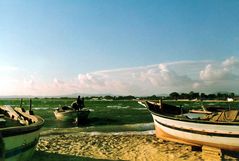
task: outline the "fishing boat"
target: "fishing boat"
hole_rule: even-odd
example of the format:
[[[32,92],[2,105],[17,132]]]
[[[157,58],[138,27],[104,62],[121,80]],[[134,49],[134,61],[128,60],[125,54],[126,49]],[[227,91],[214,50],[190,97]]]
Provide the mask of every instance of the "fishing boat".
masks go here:
[[[214,147],[220,149],[228,150],[233,151],[239,151],[239,110],[230,110],[218,112],[202,111],[203,112],[197,111],[195,114],[193,111],[185,110],[181,107],[176,106],[164,103],[163,101],[157,102],[146,101],[145,103],[153,118],[154,124],[155,126],[156,136],[161,138],[165,140],[173,141],[190,145],[195,146],[205,146]]]
[[[30,160],[35,150],[36,145],[37,145],[40,134],[40,130],[44,124],[44,120],[40,117],[36,115],[33,114],[33,111],[31,111],[31,104],[30,106],[30,110],[28,111],[21,107],[16,107],[14,108],[10,106],[6,105],[4,106],[0,106],[0,160],[9,161],[26,161]]]
[[[81,122],[87,120],[90,112],[90,110],[88,109],[75,110],[72,108],[67,106],[63,106],[65,107],[59,108],[58,109],[54,111],[54,114],[56,119],[61,121],[74,122],[74,121]]]
[[[76,102],[75,100],[71,105],[72,106],[65,106],[57,108],[58,109],[54,111],[54,114],[57,120],[65,121],[70,122],[74,122],[79,123],[77,124],[83,123],[87,120],[90,112],[90,110],[86,108],[83,107],[85,107],[84,102],[84,98],[81,98],[79,95]]]

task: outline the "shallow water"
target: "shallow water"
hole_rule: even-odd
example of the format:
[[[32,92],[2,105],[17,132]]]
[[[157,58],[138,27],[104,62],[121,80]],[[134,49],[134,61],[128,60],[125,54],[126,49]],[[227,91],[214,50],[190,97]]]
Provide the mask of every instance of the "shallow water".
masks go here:
[[[44,99],[32,99],[32,108],[34,113],[40,116],[45,119],[45,124],[43,130],[53,128],[71,128],[75,127],[80,129],[83,131],[104,131],[114,132],[129,131],[139,131],[150,130],[154,129],[153,124],[153,120],[151,115],[147,108],[141,105],[136,101],[92,101],[86,100],[85,103],[86,108],[90,109],[89,119],[83,124],[81,124],[78,128],[77,125],[71,122],[65,122],[57,121],[54,116],[53,111],[60,106],[70,105],[76,99],[67,99],[53,98],[51,99],[48,98]],[[196,108],[200,109],[202,104],[207,105],[228,106],[238,108],[239,106],[239,102],[233,102],[229,104],[228,102],[203,102],[177,101],[165,101],[165,102],[179,106],[189,109]],[[19,106],[19,99],[0,99],[0,105],[4,105]],[[28,110],[29,108],[29,100],[24,100],[23,103],[23,107]]]
[[[47,106],[46,102],[44,101],[45,106],[37,106],[33,107],[34,112],[45,119],[45,124],[43,130],[54,128],[72,128],[74,127],[87,132],[91,131],[108,132],[134,131],[138,131],[151,130],[153,129],[153,122],[151,114],[148,112],[147,108],[140,105],[134,101],[86,101],[85,104],[87,108],[91,111],[87,120],[82,124],[78,126],[74,123],[70,122],[64,122],[56,120],[54,116],[53,112],[57,107],[50,104]]]

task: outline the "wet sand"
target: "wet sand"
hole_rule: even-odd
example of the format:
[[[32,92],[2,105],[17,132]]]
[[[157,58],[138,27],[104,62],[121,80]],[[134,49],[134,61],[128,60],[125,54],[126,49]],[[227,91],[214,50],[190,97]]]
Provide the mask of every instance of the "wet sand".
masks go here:
[[[191,151],[191,147],[187,145],[172,142],[164,141],[161,139],[156,138],[154,134],[128,133],[116,133],[118,134],[110,133],[65,133],[67,132],[62,133],[56,132],[53,134],[42,135],[37,146],[37,150],[34,156],[33,161],[43,160],[47,159],[49,161],[76,161],[85,160],[89,161],[102,160],[119,160],[142,161],[164,161],[179,160],[198,161],[202,160],[202,151]],[[238,159],[229,158],[229,160],[236,160]]]

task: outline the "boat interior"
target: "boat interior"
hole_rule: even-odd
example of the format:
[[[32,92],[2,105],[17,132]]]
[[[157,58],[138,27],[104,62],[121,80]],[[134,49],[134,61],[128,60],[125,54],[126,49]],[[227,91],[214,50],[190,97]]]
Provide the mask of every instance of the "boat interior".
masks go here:
[[[1,128],[5,127],[22,126],[30,125],[37,122],[38,120],[38,118],[37,117],[33,115],[33,111],[31,109],[31,99],[30,102],[30,110],[25,110],[22,106],[22,101],[21,99],[21,103],[20,107],[12,107],[8,105],[0,106],[0,126]]]
[[[157,114],[173,117],[180,119],[199,120],[209,121],[216,122],[238,122],[239,124],[239,110],[233,110],[225,109],[223,111],[221,107],[220,110],[209,111],[204,109],[200,110],[188,110],[184,109],[181,105],[180,107],[164,103],[161,101],[157,103],[158,102],[152,102],[146,101],[147,106],[149,110]]]

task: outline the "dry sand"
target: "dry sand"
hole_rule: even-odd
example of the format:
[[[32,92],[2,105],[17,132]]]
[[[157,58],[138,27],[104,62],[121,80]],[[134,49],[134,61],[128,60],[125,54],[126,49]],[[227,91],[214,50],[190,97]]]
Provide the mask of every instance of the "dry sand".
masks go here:
[[[160,139],[158,139],[153,135],[124,134],[124,135],[119,134],[115,135],[111,134],[102,134],[98,135],[86,134],[62,134],[64,135],[45,136],[41,138],[37,147],[37,151],[43,151],[49,153],[60,154],[74,156],[93,158],[97,159],[118,160],[143,161],[149,161],[172,160],[201,160],[201,152],[192,152],[189,150],[189,146],[184,145],[171,142],[166,142]]]
[[[37,147],[37,152],[44,152],[44,153],[64,156],[68,156],[64,159],[59,159],[60,157],[54,160],[71,160],[66,158],[70,158],[74,157],[72,160],[90,160],[119,160],[142,161],[162,161],[185,160],[198,161],[202,160],[202,151],[191,151],[189,146],[172,142],[164,141],[160,139],[156,138],[154,134],[116,134],[103,133],[99,134],[85,133],[73,133],[69,134],[58,134],[43,136],[40,138],[39,143]],[[236,160],[238,159],[229,158],[229,160]]]

